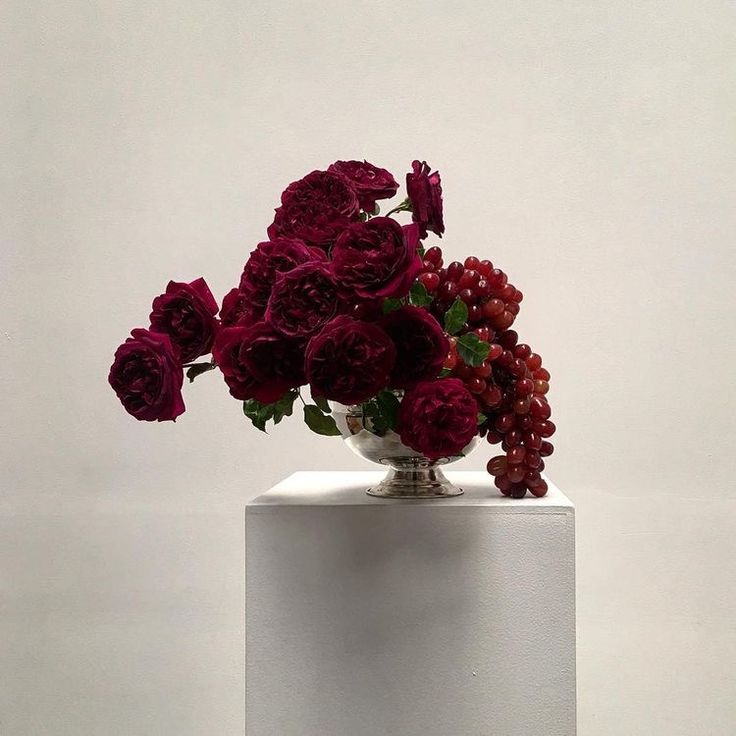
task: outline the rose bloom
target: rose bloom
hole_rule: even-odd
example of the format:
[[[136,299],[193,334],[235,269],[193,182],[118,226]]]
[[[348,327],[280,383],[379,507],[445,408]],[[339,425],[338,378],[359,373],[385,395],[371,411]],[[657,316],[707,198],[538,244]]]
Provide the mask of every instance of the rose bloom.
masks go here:
[[[220,309],[220,319],[222,326],[247,325],[252,325],[262,320],[263,314],[263,310],[259,308],[253,308],[248,297],[236,286],[226,294],[222,301],[222,305]]]
[[[126,411],[138,420],[149,421],[161,421],[174,420],[185,411],[181,391],[183,380],[183,373],[177,349],[166,334],[155,333],[145,329],[133,329],[130,336],[116,351],[108,378],[109,383],[117,395]]]
[[[255,399],[266,404],[275,402],[290,389],[305,383],[304,370],[304,342],[284,337],[264,322],[253,325],[222,328],[218,335],[213,350],[213,355],[233,397],[240,400]]]
[[[401,297],[407,294],[413,281],[422,269],[422,262],[417,250],[419,239],[418,227],[414,225],[403,227],[393,219],[385,217],[376,217],[367,221],[351,224],[339,236],[331,252],[332,262],[331,266],[335,279],[343,290],[365,298]]]
[[[315,260],[326,260],[326,256],[323,250],[309,247],[301,240],[285,238],[279,238],[275,240],[259,243],[251,253],[242,273],[239,286],[240,290],[246,295],[255,312],[258,307],[263,315],[274,283],[279,273],[286,272],[301,264]]]
[[[412,165],[413,171],[406,176],[406,182],[408,197],[412,205],[413,221],[419,225],[422,238],[426,237],[428,231],[432,231],[441,237],[444,232],[442,194],[441,181],[439,172],[430,173],[430,168],[426,163],[415,160]]]
[[[332,244],[340,231],[355,218],[359,210],[357,195],[349,180],[337,172],[313,171],[302,179],[291,184],[282,194],[280,207],[276,209],[274,221],[268,229],[268,235],[271,240],[281,237],[301,239],[309,245],[327,248]]]
[[[457,456],[478,432],[477,419],[478,407],[475,399],[459,378],[444,378],[420,383],[405,394],[400,405],[397,430],[403,443],[430,459]]]
[[[391,173],[384,169],[375,166],[365,161],[337,161],[328,167],[328,171],[340,173],[350,180],[357,194],[360,208],[370,213],[375,211],[376,201],[393,197],[398,190],[398,184]]]
[[[319,262],[309,262],[279,275],[271,293],[264,319],[282,334],[293,337],[304,337],[314,334],[335,315],[338,305],[337,287],[327,264]]]
[[[344,315],[340,315],[327,324],[323,330],[308,342],[306,357],[306,373],[313,395],[322,397],[349,405],[363,402],[387,387],[391,370],[395,361],[396,349],[386,332],[373,323],[359,321]]]
[[[200,356],[210,352],[218,326],[217,316],[218,306],[204,279],[200,278],[190,283],[185,283],[170,281],[164,293],[154,299],[150,316],[150,329],[155,332],[166,333],[179,349],[182,362],[186,363]]]
[[[424,380],[436,378],[440,372],[449,350],[449,342],[440,324],[427,310],[413,306],[405,306],[391,312],[384,317],[380,324],[395,344],[397,351],[396,361],[391,374],[390,384],[391,388],[409,388]]]

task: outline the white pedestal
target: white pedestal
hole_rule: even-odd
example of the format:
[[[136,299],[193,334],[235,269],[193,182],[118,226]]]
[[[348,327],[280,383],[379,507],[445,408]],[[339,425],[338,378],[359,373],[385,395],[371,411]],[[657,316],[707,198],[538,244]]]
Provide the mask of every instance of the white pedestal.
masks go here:
[[[547,498],[514,500],[500,497],[485,473],[447,473],[451,480],[465,489],[465,495],[446,500],[402,501],[371,498],[364,493],[383,473],[300,473],[293,475],[250,503],[246,510],[246,731],[248,736],[573,736],[575,732],[575,639],[574,506],[552,485]]]

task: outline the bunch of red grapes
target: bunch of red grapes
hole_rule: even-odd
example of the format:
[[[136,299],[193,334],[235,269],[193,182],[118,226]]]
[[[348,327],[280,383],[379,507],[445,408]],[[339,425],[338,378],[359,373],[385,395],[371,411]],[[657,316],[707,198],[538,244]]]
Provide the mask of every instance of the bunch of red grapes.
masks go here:
[[[544,458],[553,453],[553,446],[549,439],[555,430],[547,397],[550,374],[542,365],[542,359],[526,344],[520,343],[517,332],[511,329],[524,294],[509,283],[505,273],[488,260],[480,260],[473,256],[466,258],[464,264],[456,261],[444,266],[441,249],[435,246],[428,249],[424,256],[423,271],[418,278],[433,298],[430,309],[441,323],[444,315],[458,296],[468,306],[468,320],[459,331],[459,335],[474,331],[480,339],[490,344],[488,356],[480,366],[474,367],[465,364],[456,351],[457,337],[450,337],[451,348],[444,367],[461,380],[475,396],[486,419],[479,429],[490,444],[500,443],[505,455],[496,455],[488,462],[487,470],[495,479],[495,484],[504,495],[520,499],[528,491],[539,498],[547,493],[547,482],[540,476],[544,466]]]

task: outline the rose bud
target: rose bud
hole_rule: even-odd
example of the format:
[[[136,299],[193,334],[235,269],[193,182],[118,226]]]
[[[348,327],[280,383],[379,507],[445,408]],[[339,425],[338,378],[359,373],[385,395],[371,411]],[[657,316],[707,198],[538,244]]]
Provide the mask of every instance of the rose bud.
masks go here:
[[[301,239],[309,245],[316,246],[326,249],[333,243],[339,232],[357,216],[359,209],[358,200],[355,190],[347,178],[337,172],[313,171],[302,179],[292,183],[281,195],[281,205],[276,211],[273,223],[268,229],[268,235],[271,240],[281,237]]]
[[[185,408],[181,392],[183,381],[183,373],[177,349],[166,334],[162,334],[139,328],[132,330],[131,335],[116,351],[108,378],[109,383],[117,395],[126,411],[138,420],[149,421],[172,421],[184,412]]]
[[[357,194],[360,208],[369,213],[374,213],[376,206],[376,201],[393,197],[398,190],[398,184],[391,173],[384,169],[375,166],[365,161],[337,161],[328,167],[328,171],[340,173],[350,181]]]
[[[185,283],[170,281],[164,293],[154,299],[150,316],[150,329],[155,332],[166,333],[179,349],[182,363],[187,363],[210,352],[218,326],[216,317],[218,306],[204,279],[200,278],[190,283]]]
[[[441,237],[444,232],[442,194],[441,181],[439,172],[430,173],[430,168],[426,163],[415,160],[412,165],[413,171],[407,175],[406,182],[408,197],[411,203],[413,215],[413,221],[418,224],[422,238],[426,237],[428,231],[432,231]]]
[[[310,261],[327,259],[323,250],[307,246],[302,240],[283,238],[279,238],[275,240],[259,243],[249,256],[240,279],[239,288],[247,297],[254,312],[260,311],[261,316],[265,311],[266,306],[274,284],[279,274],[291,270],[297,266]]]
[[[404,395],[400,406],[397,430],[403,443],[430,459],[456,456],[461,452],[477,433],[477,420],[478,408],[476,400],[459,378],[446,378],[420,383]]]
[[[422,269],[422,262],[417,250],[419,241],[417,225],[403,227],[393,219],[385,217],[376,217],[365,222],[351,224],[339,235],[331,253],[332,261],[331,268],[337,282],[344,292],[371,299],[406,296],[413,281]]]
[[[301,341],[285,337],[264,322],[249,326],[226,327],[220,330],[213,349],[213,355],[233,397],[241,400],[254,399],[267,404],[275,402],[290,389],[305,383],[304,370],[304,345]]]
[[[348,405],[360,403],[372,397],[388,386],[389,378],[396,356],[396,349],[386,332],[373,323],[356,320],[341,314],[327,324],[323,330],[308,342],[306,354],[306,373],[313,394]]]
[[[264,319],[278,331],[287,336],[296,337],[304,337],[309,336],[320,330],[336,313],[338,305],[337,287],[327,264],[318,262],[309,262],[301,265],[285,273],[279,274],[269,299]]]
[[[404,306],[389,313],[379,323],[392,340],[397,350],[396,360],[391,375],[390,384],[391,388],[408,388],[424,380],[436,378],[440,372],[450,349],[450,344],[440,324],[427,310],[413,306]]]

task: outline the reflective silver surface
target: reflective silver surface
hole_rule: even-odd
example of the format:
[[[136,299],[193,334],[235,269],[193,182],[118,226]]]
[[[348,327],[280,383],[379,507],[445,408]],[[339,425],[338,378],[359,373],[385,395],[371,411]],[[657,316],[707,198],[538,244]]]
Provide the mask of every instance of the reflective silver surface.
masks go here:
[[[369,417],[365,417],[360,405],[350,406],[330,402],[332,414],[346,444],[360,457],[390,468],[387,475],[380,484],[367,490],[368,494],[381,497],[400,498],[440,498],[460,495],[464,492],[445,477],[440,467],[465,457],[479,444],[480,438],[476,436],[458,455],[431,460],[403,444],[398,434],[390,430],[384,433],[376,431]]]

